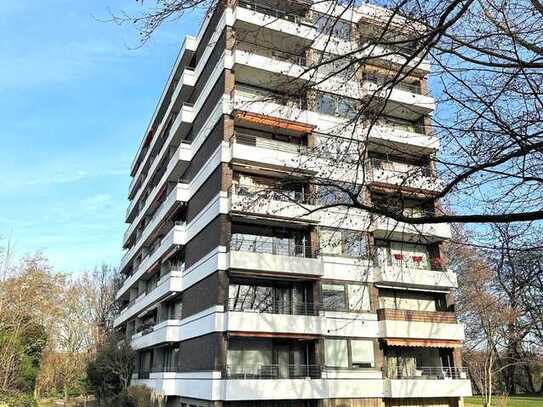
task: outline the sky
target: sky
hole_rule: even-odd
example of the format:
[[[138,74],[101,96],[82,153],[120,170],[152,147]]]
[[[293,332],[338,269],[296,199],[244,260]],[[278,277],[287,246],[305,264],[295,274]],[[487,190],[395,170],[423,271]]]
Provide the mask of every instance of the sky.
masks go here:
[[[0,236],[11,239],[19,256],[42,250],[57,272],[78,273],[104,263],[117,265],[122,254],[121,241],[125,228],[124,215],[128,202],[129,167],[150,119],[185,35],[197,33],[202,13],[193,13],[161,27],[148,43],[140,48],[138,33],[132,25],[118,25],[107,21],[112,13],[126,12],[132,15],[143,12],[145,8],[133,0],[27,0],[0,2],[0,165]]]

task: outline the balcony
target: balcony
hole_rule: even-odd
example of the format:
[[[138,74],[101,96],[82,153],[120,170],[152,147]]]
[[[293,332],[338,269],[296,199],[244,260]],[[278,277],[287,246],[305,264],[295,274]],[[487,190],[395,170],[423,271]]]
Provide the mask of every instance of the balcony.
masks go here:
[[[471,382],[469,379],[467,369],[463,368],[447,367],[418,367],[407,372],[400,373],[393,375],[387,374],[385,381],[385,397],[396,398],[401,398],[418,397],[423,394],[426,397],[462,397],[471,396]]]
[[[403,261],[404,254],[396,255],[403,257],[398,260],[392,260],[392,256],[383,261],[376,260],[377,264],[374,269],[374,274],[375,282],[392,285],[425,287],[436,288],[457,288],[458,285],[456,273],[445,270],[436,263],[439,263],[435,258],[431,265],[425,264],[423,255],[417,256],[418,255],[410,256],[415,260],[411,261]],[[436,267],[432,267],[434,262]]]
[[[371,158],[366,162],[368,179],[368,183],[377,185],[390,186],[396,189],[408,189],[424,191],[437,192],[444,186],[437,177],[433,175],[429,167],[418,166],[401,163],[379,159]]]
[[[367,79],[362,82],[361,91],[361,96],[368,98],[375,98],[382,101],[387,100],[385,101],[393,107],[395,105],[408,106],[410,114],[414,118],[421,115],[427,115],[435,110],[435,100],[430,96],[425,94],[418,85],[403,83],[395,84],[392,90],[387,84],[386,87],[382,81],[373,79]]]
[[[286,365],[274,364],[269,365],[253,365],[249,366],[229,365],[226,368],[226,378],[233,380],[259,380],[282,379],[317,379],[321,378],[322,372],[322,366],[318,365],[302,365],[290,364]]]
[[[372,126],[368,136],[368,141],[373,141],[379,146],[385,145],[393,147],[398,144],[402,146],[402,151],[411,152],[414,154],[430,154],[438,148],[439,144],[438,139],[434,136],[430,134],[425,134],[424,130],[419,126],[414,126],[402,125],[389,121],[381,121],[376,123]]]
[[[228,311],[236,312],[259,313],[287,315],[304,315],[308,316],[319,315],[319,309],[318,304],[310,302],[281,302],[273,301],[265,303],[262,302],[258,303],[245,303],[243,299],[229,298],[229,304]]]
[[[158,344],[170,342],[179,342],[183,340],[182,333],[182,327],[181,320],[177,319],[170,319],[149,327],[145,330],[138,333],[132,336],[131,343],[133,349],[136,350],[150,347]]]
[[[184,245],[186,242],[186,224],[175,224],[172,228],[166,235],[153,245],[138,264],[133,265],[133,269],[132,273],[124,282],[118,291],[116,297],[118,299],[122,297],[127,291],[131,287],[140,279],[142,275],[146,272],[153,266],[158,265],[163,257],[178,246]]]
[[[428,224],[410,224],[393,220],[393,219],[381,216],[376,216],[372,223],[372,230],[374,233],[375,237],[382,239],[392,239],[403,240],[406,238],[415,240],[422,240],[426,242],[434,242],[451,239],[452,238],[450,225],[446,223]]]
[[[235,11],[235,19],[253,25],[275,31],[279,33],[294,36],[300,39],[305,40],[309,43],[317,37],[317,32],[312,22],[301,14],[289,13],[283,9],[266,6],[257,1],[239,0]]]
[[[154,212],[150,219],[154,219],[161,216],[156,213],[161,210],[168,213],[175,209],[179,203],[187,202],[189,198],[189,189],[187,184],[182,183],[178,183],[164,200],[158,204],[158,208],[154,208]],[[129,239],[135,231],[141,220],[145,214],[152,210],[152,207],[157,204],[155,200],[157,195],[159,195],[162,184],[160,182],[150,194],[145,206],[136,219],[129,225],[124,234],[123,239],[123,244],[125,247]]]
[[[235,136],[231,141],[232,154],[233,160],[246,160],[250,157],[251,161],[267,164],[274,166],[281,166],[295,169],[300,167],[303,160],[302,155],[307,151],[305,146],[271,139],[237,132]]]
[[[171,153],[166,157],[160,169],[154,175],[155,183],[149,186],[145,189],[140,189],[134,198],[130,202],[126,212],[126,221],[133,223],[137,220],[141,220],[141,215],[147,211],[150,202],[151,203],[167,181],[177,181],[184,171],[192,158],[192,148],[191,143],[185,140],[181,140],[179,145],[173,154]],[[157,164],[158,162],[153,163],[153,165]],[[150,180],[151,176],[146,179]],[[169,148],[169,144],[166,146]]]
[[[424,339],[431,338],[434,340],[464,341],[464,329],[463,325],[457,322],[455,314],[451,312],[439,312],[417,311],[393,309],[378,309],[377,313],[379,328],[379,336],[383,338],[395,338]]]
[[[323,262],[319,259],[315,258],[315,253],[310,245],[304,244],[297,244],[291,241],[279,243],[264,241],[249,241],[245,239],[239,239],[233,238],[230,244],[230,268],[232,269],[278,273],[284,273],[292,275],[308,276],[319,277],[323,275]]]
[[[181,265],[180,270],[172,271],[165,275],[150,286],[143,292],[125,308],[121,312],[115,320],[113,325],[117,326],[140,312],[166,296],[174,292],[180,292],[182,289],[182,275],[184,267]]]

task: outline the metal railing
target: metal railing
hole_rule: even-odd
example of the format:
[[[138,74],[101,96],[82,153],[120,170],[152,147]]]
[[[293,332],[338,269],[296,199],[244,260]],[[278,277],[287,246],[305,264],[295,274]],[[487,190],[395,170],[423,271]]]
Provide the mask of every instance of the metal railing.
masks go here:
[[[238,0],[238,6],[245,8],[273,17],[280,19],[286,20],[298,24],[303,24],[313,26],[313,25],[305,16],[301,16],[296,14],[286,12],[283,10],[261,5],[258,1]]]
[[[233,237],[230,242],[230,250],[233,251],[280,255],[283,256],[312,258],[316,257],[316,253],[309,244],[296,244],[293,240],[283,241],[258,241],[253,239],[240,237]]]
[[[425,128],[423,125],[412,123],[405,122],[405,123],[398,121],[400,120],[381,119],[376,122],[376,126],[382,126],[391,128],[392,130],[396,130],[415,133],[420,134],[426,134]]]
[[[394,368],[385,369],[385,377],[389,379],[414,379],[435,380],[458,379],[468,379],[468,368],[448,367],[435,367],[419,367],[406,369]]]
[[[322,366],[318,365],[303,365],[291,364],[287,365],[271,364],[269,365],[254,365],[246,366],[228,365],[226,368],[226,378],[229,379],[243,380],[280,379],[299,379],[306,378],[317,379],[322,377]]]
[[[372,83],[376,85],[380,88],[389,89],[392,87],[394,89],[408,92],[420,95],[427,95],[427,92],[423,91],[422,86],[418,84],[413,84],[405,82],[399,82],[392,78],[385,78],[379,77],[372,75],[366,75],[363,79],[364,82]]]
[[[296,315],[314,316],[319,314],[319,305],[311,302],[278,302],[274,301],[270,302],[261,302],[257,303],[245,298],[229,298],[228,311],[239,312],[268,313],[273,314]]]
[[[406,253],[399,254],[393,254],[383,258],[375,257],[374,264],[378,267],[395,267],[407,269],[429,270],[434,271],[446,271],[441,258],[427,258],[426,262],[424,259],[425,255],[410,254]]]

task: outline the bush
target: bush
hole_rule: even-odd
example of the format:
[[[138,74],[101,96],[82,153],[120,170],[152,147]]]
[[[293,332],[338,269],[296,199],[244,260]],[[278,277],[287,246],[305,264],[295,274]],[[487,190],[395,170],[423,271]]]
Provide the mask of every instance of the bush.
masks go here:
[[[32,394],[11,392],[9,393],[2,392],[0,395],[0,407],[38,407],[37,402],[34,398]]]

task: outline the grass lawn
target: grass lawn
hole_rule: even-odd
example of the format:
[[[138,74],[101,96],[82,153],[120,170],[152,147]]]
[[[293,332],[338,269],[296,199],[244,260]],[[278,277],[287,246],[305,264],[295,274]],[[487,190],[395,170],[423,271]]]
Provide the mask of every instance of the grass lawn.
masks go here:
[[[526,396],[516,396],[508,398],[507,407],[543,407],[543,396],[535,395],[528,395]],[[477,397],[466,397],[465,400],[465,407],[469,407],[482,406],[481,398]],[[492,406],[500,406],[500,401],[499,395],[493,398]]]

